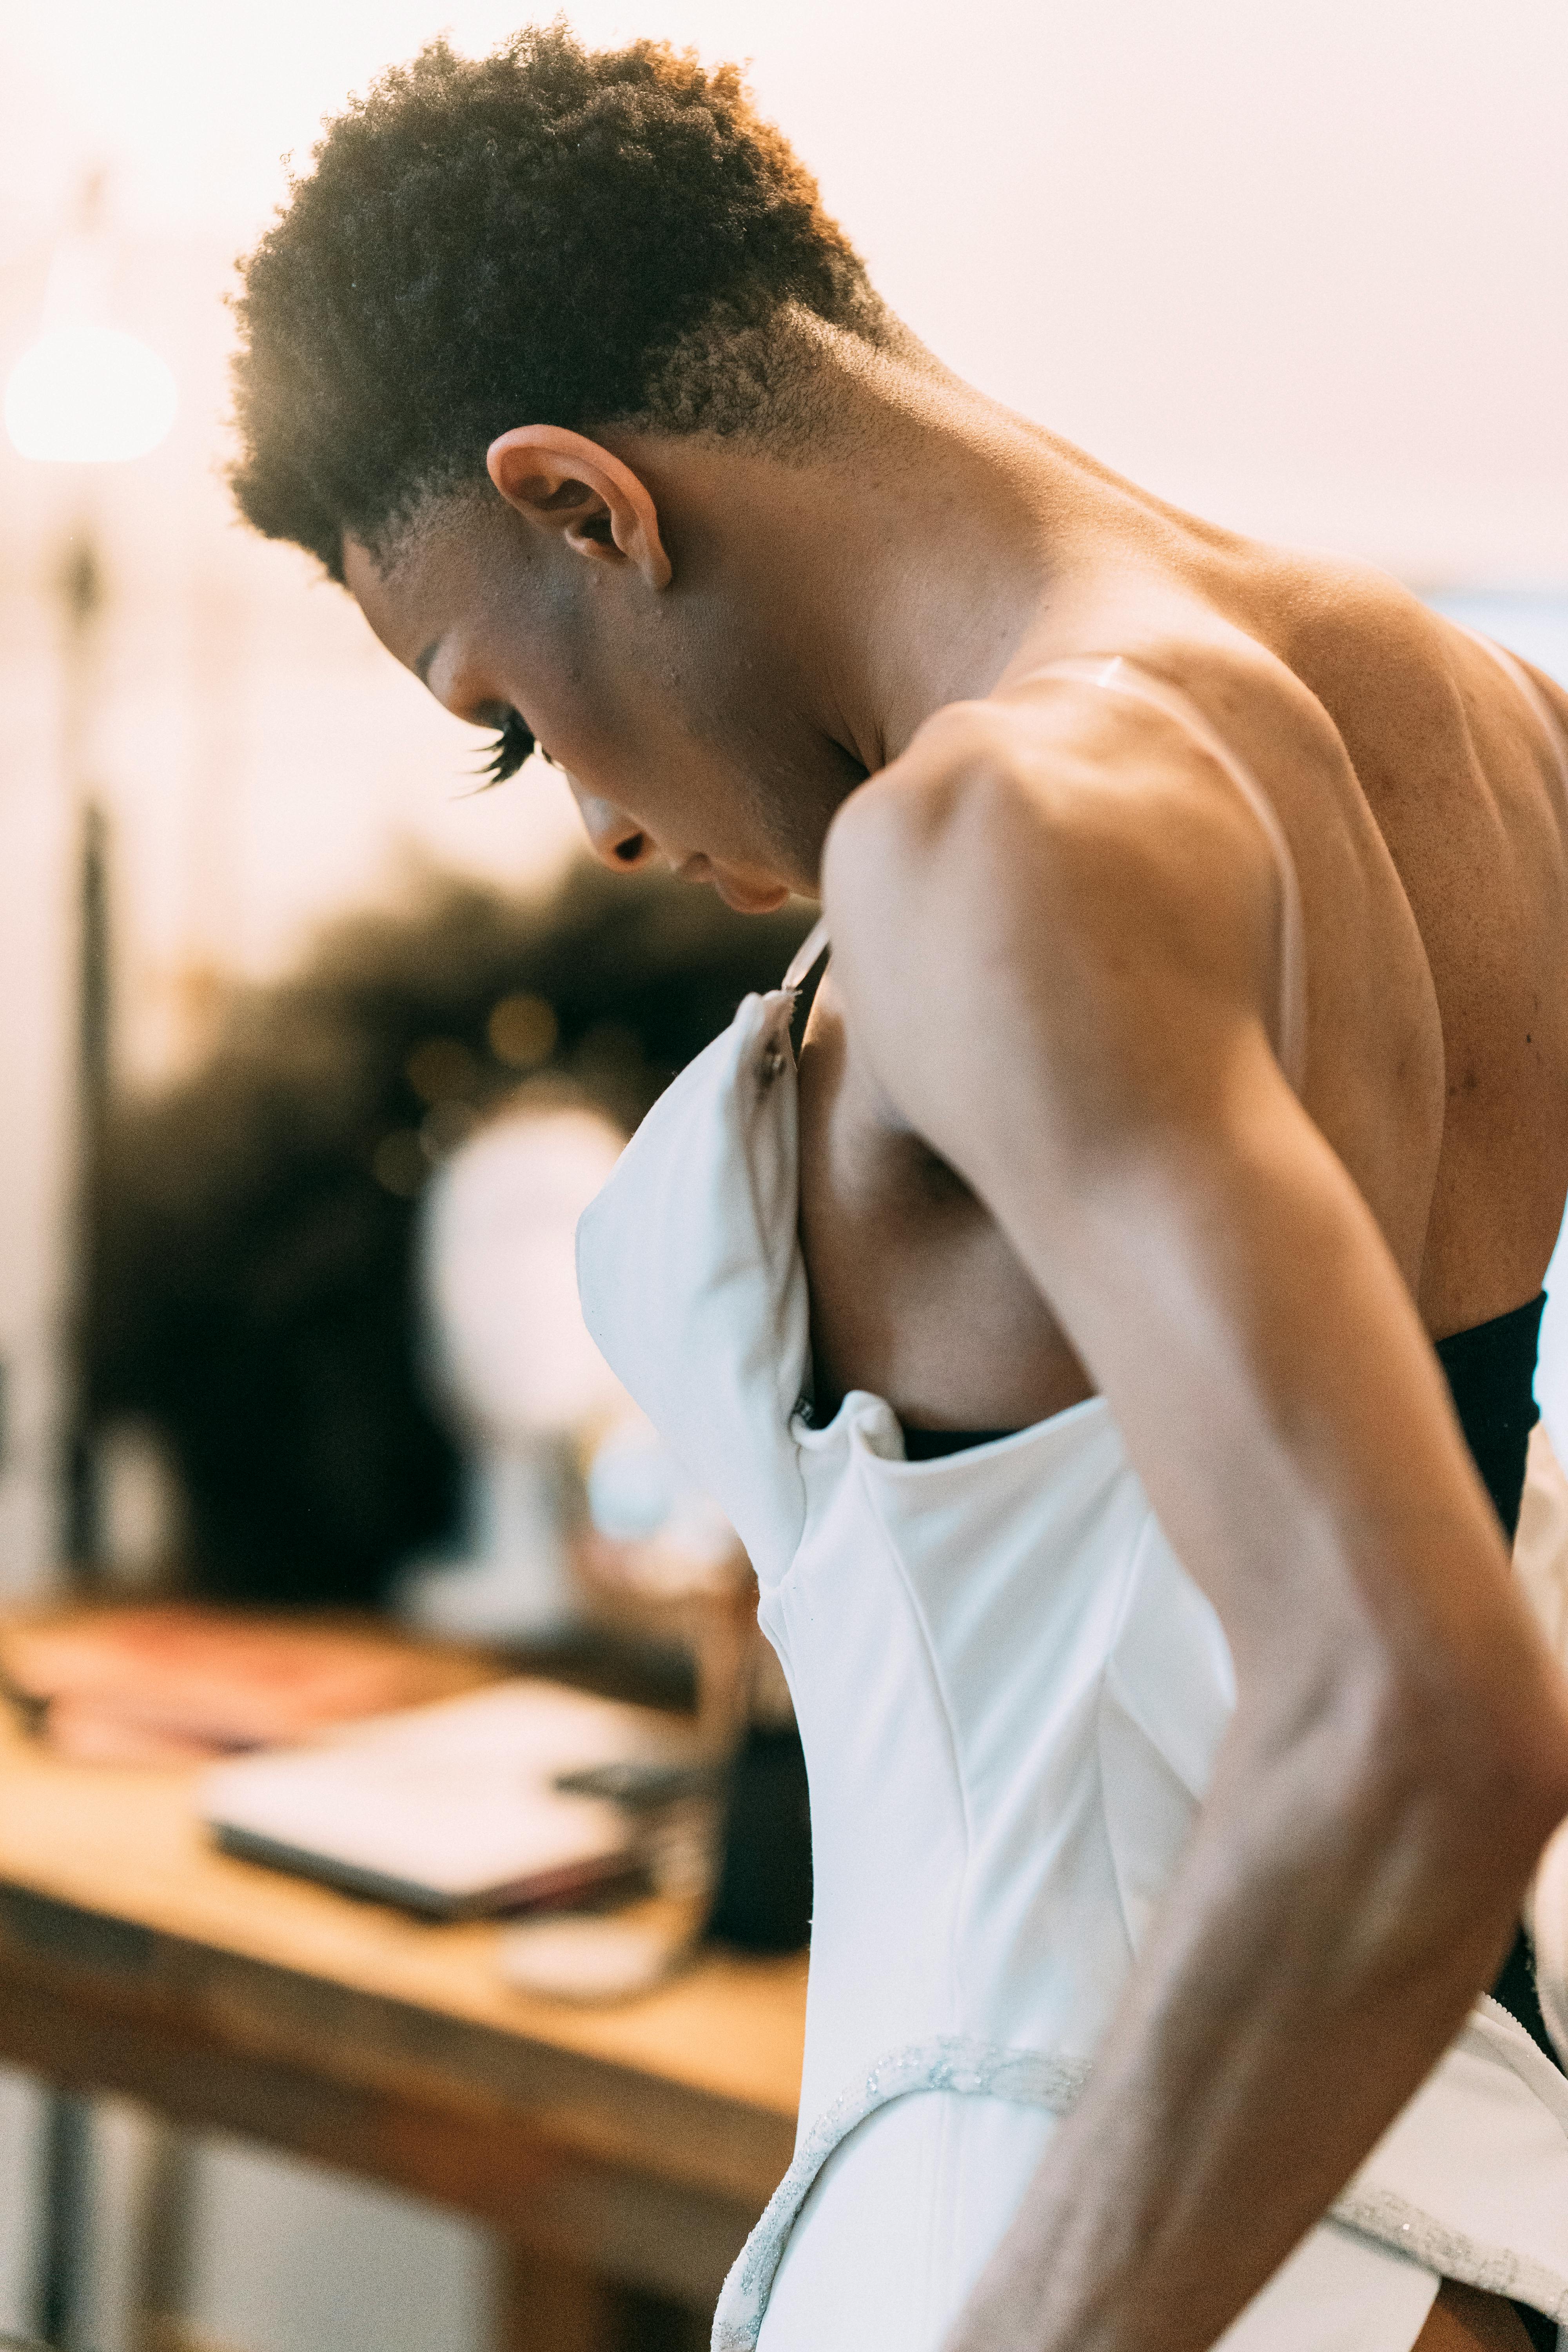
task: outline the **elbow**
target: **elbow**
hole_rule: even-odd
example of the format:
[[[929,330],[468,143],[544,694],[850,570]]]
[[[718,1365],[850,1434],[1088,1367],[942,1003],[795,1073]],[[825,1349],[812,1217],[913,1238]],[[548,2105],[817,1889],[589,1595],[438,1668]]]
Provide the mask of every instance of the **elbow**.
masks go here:
[[[1485,1907],[1496,1895],[1500,1917],[1518,1900],[1543,1846],[1568,1812],[1568,1689],[1529,1617],[1500,1577],[1457,1639],[1455,1624],[1417,1633],[1406,1613],[1401,1638],[1365,1618],[1322,1640],[1297,1639],[1289,1654],[1239,1657],[1240,1692],[1233,1755],[1240,1789],[1278,1790],[1278,1810],[1264,1800],[1258,1820],[1271,1816],[1279,1841],[1334,1853],[1352,1875],[1398,1884],[1420,1910],[1461,1888]]]
[[[1326,1906],[1300,1906],[1319,1928],[1296,1954],[1302,1967],[1349,1981],[1437,1986],[1466,2002],[1495,1976],[1542,1851],[1568,1809],[1568,1722],[1560,1707],[1526,1708],[1507,1718],[1456,1678],[1447,1694],[1363,1657],[1356,1671],[1336,1675],[1293,1732],[1277,1721],[1271,1747],[1285,1802],[1271,1807],[1263,1793],[1271,1777],[1265,1754],[1237,1759],[1258,1838],[1267,1846],[1270,1865],[1323,1890]]]

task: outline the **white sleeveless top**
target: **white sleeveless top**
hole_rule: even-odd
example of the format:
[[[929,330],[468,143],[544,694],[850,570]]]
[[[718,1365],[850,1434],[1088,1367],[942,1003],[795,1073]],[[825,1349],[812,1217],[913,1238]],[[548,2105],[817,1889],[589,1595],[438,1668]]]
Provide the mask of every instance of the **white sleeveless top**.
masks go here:
[[[807,1283],[797,1239],[797,1108],[789,988],[754,997],[655,1105],[579,1228],[579,1279],[588,1327],[624,1384],[735,1524],[760,1578],[760,1618],[793,1690],[810,1778],[815,1896],[801,2116],[795,2159],[727,2282],[714,2325],[714,2352],[936,2352],[1082,2084],[1192,1825],[1235,1700],[1231,1657],[1215,1611],[1165,1542],[1106,1402],[1096,1396],[1027,1429],[952,1455],[910,1464],[889,1402],[852,1391],[826,1428],[810,1425]],[[1408,2352],[1445,2274],[1568,2319],[1568,2083],[1496,2001],[1487,1998],[1336,2204],[1225,2336],[1225,2352]],[[1053,664],[1051,673],[1159,704],[1215,755],[1260,817],[1281,872],[1280,1065],[1299,1083],[1305,1034],[1300,913],[1288,848],[1267,799],[1185,698],[1123,661]]]

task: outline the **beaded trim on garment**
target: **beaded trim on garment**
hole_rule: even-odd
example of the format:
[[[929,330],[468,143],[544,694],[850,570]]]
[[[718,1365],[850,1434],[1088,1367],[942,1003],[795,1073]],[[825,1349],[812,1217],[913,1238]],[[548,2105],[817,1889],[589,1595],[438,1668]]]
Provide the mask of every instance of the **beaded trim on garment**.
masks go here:
[[[780,2263],[805,2198],[827,2158],[867,2118],[896,2099],[927,2091],[995,2097],[1067,2116],[1089,2080],[1089,2062],[961,2037],[941,2037],[889,2053],[836,2099],[815,2121],[726,2279],[715,2314],[710,2352],[754,2352]],[[1488,2246],[1436,2220],[1392,2191],[1351,2186],[1331,2207],[1329,2218],[1358,2234],[1395,2251],[1440,2275],[1524,2304],[1568,2326],[1568,2277],[1503,2248]]]

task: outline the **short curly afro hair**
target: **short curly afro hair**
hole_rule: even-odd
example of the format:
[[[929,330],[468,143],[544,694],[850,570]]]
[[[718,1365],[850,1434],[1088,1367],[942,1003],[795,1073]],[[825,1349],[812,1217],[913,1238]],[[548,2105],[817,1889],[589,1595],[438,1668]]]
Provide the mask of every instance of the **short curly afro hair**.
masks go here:
[[[776,429],[787,401],[790,339],[773,331],[788,305],[880,346],[899,333],[802,163],[754,110],[736,67],[704,69],[692,56],[645,39],[617,51],[588,52],[563,23],[522,31],[483,60],[468,60],[438,39],[333,121],[277,221],[242,268],[234,394],[241,452],[230,478],[241,511],[260,532],[310,549],[340,581],[345,533],[383,557],[428,499],[482,483],[489,442],[516,423],[730,433]]]

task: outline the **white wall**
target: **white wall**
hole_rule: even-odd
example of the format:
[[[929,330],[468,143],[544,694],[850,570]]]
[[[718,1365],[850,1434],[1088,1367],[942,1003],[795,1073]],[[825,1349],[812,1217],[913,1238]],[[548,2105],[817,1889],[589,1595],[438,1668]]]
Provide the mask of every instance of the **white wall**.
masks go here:
[[[661,32],[713,55],[750,57],[758,95],[800,147],[891,298],[956,366],[1161,488],[1247,527],[1352,545],[1425,580],[1568,578],[1568,315],[1561,298],[1568,209],[1568,10],[1545,0],[1098,0],[1090,6],[1018,0],[578,0],[567,12],[591,39]],[[532,13],[515,0],[160,0],[129,10],[114,0],[38,0],[6,16],[0,172],[13,250],[47,233],[79,157],[97,151],[116,161],[126,218],[147,228],[248,239],[281,190],[283,151],[306,155],[321,115],[445,23],[461,47],[482,48]]]
[[[477,2226],[393,2191],[225,2138],[201,2144],[187,2174],[186,2257],[175,2256],[181,2343],[195,2352],[488,2352],[500,2280],[492,2241]],[[135,2352],[147,2340],[139,2317],[147,2200],[160,2144],[142,2112],[121,2101],[102,2101],[94,2111],[91,2146],[92,2206],[68,2352]],[[37,2156],[43,2126],[42,2096],[30,2080],[0,2072],[0,2334],[33,2328],[38,2222]]]
[[[489,2242],[480,2230],[393,2192],[226,2142],[207,2150],[198,2177],[201,2230],[189,2312],[201,2336],[242,2352],[488,2352],[499,2279]]]
[[[0,2071],[0,2332],[26,2333],[35,2322],[34,2294],[37,2227],[37,2158],[42,2122],[41,2103],[34,2084],[9,2071]]]

